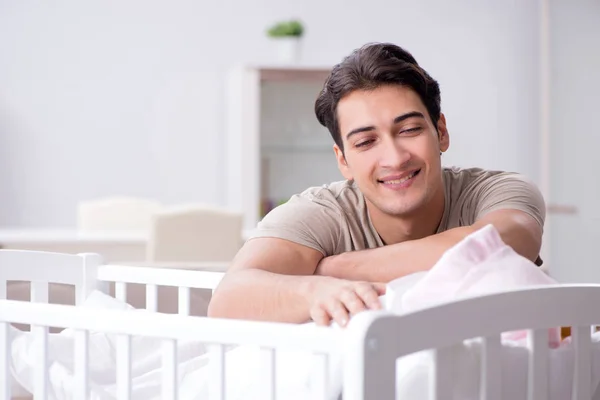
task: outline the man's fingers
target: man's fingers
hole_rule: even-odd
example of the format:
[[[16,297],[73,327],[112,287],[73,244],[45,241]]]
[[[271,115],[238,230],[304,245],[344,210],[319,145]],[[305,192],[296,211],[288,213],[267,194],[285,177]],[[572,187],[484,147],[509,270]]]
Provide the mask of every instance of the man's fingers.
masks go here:
[[[355,315],[362,311],[366,311],[366,307],[363,301],[357,294],[354,290],[349,289],[341,293],[340,299],[343,303],[348,311],[349,311],[351,315]]]
[[[371,284],[361,284],[357,289],[357,293],[368,307],[373,310],[377,310],[381,309],[381,304],[379,300],[379,294],[376,287]]]
[[[316,301],[310,312],[312,320],[319,326],[329,326],[332,320],[341,327],[345,327],[348,323],[350,317],[368,309],[377,310],[383,308],[378,297],[386,293],[386,285],[382,283],[356,282],[341,281],[331,291],[323,293],[321,300]]]
[[[377,292],[380,296],[385,294],[386,292],[386,284],[382,283],[373,283],[373,286]]]
[[[334,299],[330,304],[328,308],[329,314],[335,321],[340,327],[345,327],[349,320],[349,316],[348,311],[345,307],[340,300]]]
[[[314,307],[311,311],[311,317],[317,326],[327,326],[329,325],[331,320],[329,315],[325,309],[321,307]]]

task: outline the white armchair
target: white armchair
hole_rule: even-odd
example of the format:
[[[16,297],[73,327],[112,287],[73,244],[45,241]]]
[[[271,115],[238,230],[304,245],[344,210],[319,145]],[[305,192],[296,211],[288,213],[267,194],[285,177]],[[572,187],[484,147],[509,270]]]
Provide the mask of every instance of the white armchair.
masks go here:
[[[210,206],[198,205],[188,205],[168,208],[162,210],[154,215],[147,250],[147,261],[152,262],[228,262],[232,260],[242,244],[243,217],[241,213]]]

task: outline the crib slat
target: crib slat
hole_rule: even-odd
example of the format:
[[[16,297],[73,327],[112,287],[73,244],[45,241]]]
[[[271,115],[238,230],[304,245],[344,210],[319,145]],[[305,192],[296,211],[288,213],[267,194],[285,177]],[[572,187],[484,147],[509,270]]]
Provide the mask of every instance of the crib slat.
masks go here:
[[[315,377],[313,391],[311,395],[311,399],[321,400],[325,400],[329,398],[329,358],[327,354],[319,354],[314,356],[315,363],[314,370],[315,372],[313,376]]]
[[[127,302],[127,286],[126,282],[116,282],[115,285],[115,295],[118,300],[125,302]]]
[[[158,303],[158,290],[157,285],[153,284],[147,284],[146,287],[146,309],[150,311],[155,312],[157,311]]]
[[[501,367],[502,363],[501,355],[501,339],[500,335],[491,336],[482,338],[482,352],[481,375],[481,389],[480,398],[488,400],[500,400],[502,397],[502,371]]]
[[[209,399],[213,400],[225,400],[225,360],[224,345],[218,344],[213,344],[208,346],[210,357],[209,369],[210,373],[209,389],[210,393]]]
[[[453,385],[452,377],[454,352],[455,347],[453,346],[433,350],[433,370],[432,379],[430,383],[431,387],[430,394],[432,399],[438,400],[453,399],[452,393]]]
[[[34,398],[37,400],[46,400],[48,392],[48,328],[43,326],[32,326],[32,330],[35,340],[37,349],[36,353],[37,357],[34,373]]]
[[[30,286],[31,302],[48,303],[48,282],[31,282]]]
[[[176,400],[178,397],[178,378],[177,363],[176,340],[166,339],[163,341],[162,368],[162,399],[171,399]]]
[[[179,287],[178,290],[178,313],[182,315],[189,315],[190,313],[190,288],[188,287]]]
[[[85,293],[83,285],[76,285],[75,288],[75,305],[79,306],[84,300],[85,302],[86,293]]]
[[[82,330],[77,330],[75,333],[75,394],[74,398],[83,399],[88,398],[89,374],[89,336],[88,331]]]
[[[0,299],[6,299],[7,297],[7,281],[3,279],[0,279]]]
[[[528,376],[528,400],[546,400],[548,397],[548,330],[545,329],[528,330],[529,363]]]
[[[0,365],[0,399],[5,400],[10,400],[11,395],[10,391],[11,387],[10,383],[12,378],[10,375],[10,367],[9,369],[11,354],[9,332],[9,323],[5,322],[0,322],[0,358],[1,356]]]
[[[131,336],[127,335],[119,335],[117,339],[117,391],[119,400],[130,400],[131,394]]]
[[[574,368],[573,387],[572,400],[589,400],[592,398],[591,387],[591,380],[592,376],[591,365],[591,331],[589,326],[583,326],[579,327],[572,327],[572,338],[575,352],[574,357]]]
[[[262,383],[261,387],[263,387],[265,391],[261,397],[267,400],[276,400],[276,370],[275,366],[276,362],[275,357],[275,350],[271,348],[261,348],[261,365],[260,370],[261,376],[264,380]]]

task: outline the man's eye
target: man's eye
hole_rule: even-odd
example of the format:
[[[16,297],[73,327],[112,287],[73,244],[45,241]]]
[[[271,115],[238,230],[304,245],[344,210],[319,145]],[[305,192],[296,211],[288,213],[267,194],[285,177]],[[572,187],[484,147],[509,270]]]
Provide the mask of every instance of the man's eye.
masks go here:
[[[422,127],[416,127],[414,128],[406,129],[399,132],[404,134],[409,133],[416,133],[422,130]]]
[[[362,141],[355,144],[355,147],[363,147],[368,145],[374,141],[370,139],[368,140]]]

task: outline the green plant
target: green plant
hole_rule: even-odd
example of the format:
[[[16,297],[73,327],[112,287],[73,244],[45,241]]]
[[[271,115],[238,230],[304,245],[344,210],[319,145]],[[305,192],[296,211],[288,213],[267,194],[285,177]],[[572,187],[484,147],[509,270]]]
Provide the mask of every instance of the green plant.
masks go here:
[[[277,23],[269,28],[267,32],[268,36],[276,38],[279,37],[300,37],[304,34],[304,29],[303,25],[300,21],[296,20],[286,21]]]

